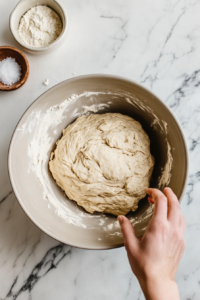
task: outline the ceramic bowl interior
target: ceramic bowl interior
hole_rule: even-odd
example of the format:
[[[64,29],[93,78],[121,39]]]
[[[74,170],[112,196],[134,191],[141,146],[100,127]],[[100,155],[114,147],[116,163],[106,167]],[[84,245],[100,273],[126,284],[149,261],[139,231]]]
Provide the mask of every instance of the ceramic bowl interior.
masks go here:
[[[118,247],[124,244],[116,216],[98,213],[90,214],[74,202],[68,199],[56,184],[49,171],[48,164],[51,151],[55,148],[55,143],[61,136],[61,132],[80,115],[88,112],[88,107],[94,113],[119,113],[131,116],[141,123],[151,140],[151,152],[155,159],[155,164],[150,187],[158,187],[160,177],[167,162],[167,142],[170,146],[173,158],[173,163],[171,179],[169,185],[181,200],[186,183],[188,167],[188,159],[186,143],[182,131],[175,118],[167,107],[152,93],[138,84],[120,77],[105,75],[88,75],[67,80],[55,86],[40,96],[28,109],[22,117],[17,126],[11,141],[8,164],[11,182],[15,193],[23,209],[36,225],[52,237],[64,243],[83,248],[92,249],[105,249]],[[143,235],[153,212],[153,207],[148,202],[146,197],[140,201],[138,210],[127,215],[131,221],[138,237]],[[161,123],[155,125],[155,116]]]
[[[39,54],[43,54],[51,52],[58,47],[59,47],[62,42],[66,32],[68,26],[68,22],[66,13],[63,7],[57,1],[53,0],[20,0],[14,9],[10,16],[10,29],[13,36],[18,43],[23,49],[25,51],[31,54],[37,55]],[[48,6],[54,10],[60,17],[62,22],[63,27],[62,31],[60,35],[54,42],[47,46],[38,48],[29,46],[23,43],[20,38],[18,33],[18,29],[21,17],[30,9],[35,6],[39,6],[37,5],[44,5]]]
[[[17,63],[21,66],[21,77],[19,81],[11,85],[7,85],[0,82],[0,90],[8,91],[15,90],[22,86],[27,80],[29,75],[29,64],[27,59],[25,55],[19,50],[13,47],[7,46],[3,46],[1,47],[0,48],[0,61],[1,61],[9,57],[14,58]]]

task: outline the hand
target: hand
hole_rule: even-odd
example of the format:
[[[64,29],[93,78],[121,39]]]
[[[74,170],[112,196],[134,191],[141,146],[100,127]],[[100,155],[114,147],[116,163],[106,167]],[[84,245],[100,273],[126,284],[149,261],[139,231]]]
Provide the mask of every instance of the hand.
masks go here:
[[[118,217],[124,239],[124,243],[132,270],[138,279],[142,289],[147,299],[157,300],[158,299],[175,300],[179,299],[179,295],[176,283],[175,282],[175,275],[181,258],[185,248],[184,234],[185,226],[184,218],[181,212],[178,200],[176,196],[170,188],[165,188],[163,193],[156,189],[147,189],[146,191],[149,196],[148,201],[154,205],[154,213],[145,233],[140,241],[136,238],[133,227],[128,219],[122,215]]]

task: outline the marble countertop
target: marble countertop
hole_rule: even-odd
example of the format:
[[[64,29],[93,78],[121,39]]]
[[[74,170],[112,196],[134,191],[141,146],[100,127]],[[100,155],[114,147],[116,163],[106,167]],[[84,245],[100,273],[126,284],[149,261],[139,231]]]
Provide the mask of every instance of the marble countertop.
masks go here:
[[[190,155],[190,169],[187,189],[181,206],[186,222],[186,232],[185,236],[187,247],[180,264],[176,278],[182,300],[200,300],[200,199],[199,195],[200,187],[200,28],[200,1],[196,0],[142,0],[117,0],[103,1],[60,0],[68,13],[69,27],[65,42],[60,48],[51,54],[40,56],[27,55],[30,65],[30,76],[26,84],[18,90],[10,92],[0,92],[0,200],[0,299],[23,300],[67,299],[71,300],[134,299],[140,300],[144,298],[138,283],[130,269],[124,248],[105,251],[89,251],[75,248],[62,244],[46,235],[32,223],[19,206],[10,184],[7,165],[8,148],[13,131],[21,116],[30,104],[42,93],[59,82],[77,75],[96,73],[116,74],[135,80],[153,90],[173,111],[181,123],[187,139]],[[9,45],[18,47],[9,30],[9,16],[18,0],[0,1],[0,45]],[[46,78],[50,79],[48,86],[41,84]]]

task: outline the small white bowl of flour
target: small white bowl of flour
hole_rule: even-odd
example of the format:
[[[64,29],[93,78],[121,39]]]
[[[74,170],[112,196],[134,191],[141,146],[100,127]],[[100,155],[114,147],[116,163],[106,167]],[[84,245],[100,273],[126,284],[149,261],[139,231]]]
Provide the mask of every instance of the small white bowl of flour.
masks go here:
[[[29,0],[23,1],[21,0],[14,9],[10,16],[10,29],[15,39],[25,51],[31,54],[37,55],[51,52],[60,46],[64,39],[68,24],[67,16],[65,11],[61,5],[57,1],[53,0]]]

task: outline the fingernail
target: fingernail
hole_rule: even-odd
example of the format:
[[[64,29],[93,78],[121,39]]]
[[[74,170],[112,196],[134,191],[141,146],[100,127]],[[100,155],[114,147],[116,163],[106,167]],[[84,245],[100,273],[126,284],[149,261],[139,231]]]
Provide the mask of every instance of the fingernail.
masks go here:
[[[154,202],[152,198],[150,197],[148,197],[148,201],[152,204],[154,204]]]
[[[118,216],[118,220],[120,225],[124,224],[123,223],[123,217],[122,216]]]

